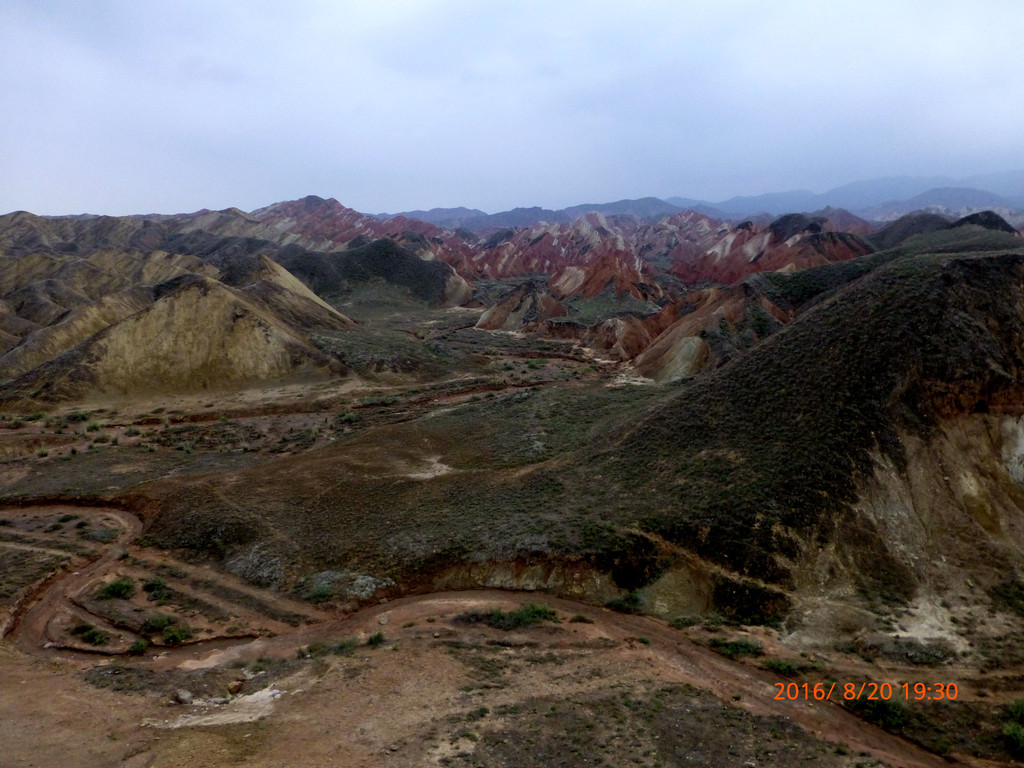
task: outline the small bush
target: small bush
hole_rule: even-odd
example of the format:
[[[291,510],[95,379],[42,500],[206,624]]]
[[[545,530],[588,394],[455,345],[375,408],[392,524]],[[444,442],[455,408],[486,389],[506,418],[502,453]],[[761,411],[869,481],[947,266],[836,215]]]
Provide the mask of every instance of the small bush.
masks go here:
[[[372,648],[378,648],[386,642],[385,634],[381,631],[379,631],[370,636],[366,642],[366,645]]]
[[[86,430],[88,432],[92,432],[97,431],[101,428],[99,424],[95,422],[92,422],[87,425]]]
[[[799,665],[789,660],[772,658],[768,658],[763,662],[763,666],[767,669],[781,675],[790,677],[795,676],[800,673],[801,669]]]
[[[618,597],[611,600],[606,603],[606,607],[619,612],[631,614],[639,614],[641,611],[641,598],[639,592],[634,590],[623,596]]]
[[[130,427],[125,430],[125,435],[132,437],[140,435],[140,430],[135,427]]]
[[[763,646],[759,641],[753,640],[740,639],[728,641],[721,638],[712,638],[709,644],[712,649],[724,656],[733,660],[747,656],[759,656],[763,655]]]
[[[299,658],[309,658],[322,657],[329,654],[342,655],[348,655],[359,645],[355,639],[349,638],[333,646],[325,643],[312,643],[303,648],[300,648],[297,654]]]
[[[894,733],[898,733],[907,722],[909,713],[907,705],[899,700],[870,699],[866,697],[856,699],[845,702],[846,706],[852,711],[864,719]]]
[[[85,643],[96,646],[105,645],[109,640],[109,635],[105,632],[94,627],[88,624],[80,624],[71,629],[71,634],[77,636]]]
[[[581,614],[576,614],[569,619],[569,623],[583,623],[592,624],[595,622],[593,620]]]
[[[134,656],[142,655],[146,651],[150,644],[144,639],[138,639],[127,650],[127,654]]]
[[[348,638],[329,648],[331,653],[337,655],[350,655],[358,645],[358,641],[354,638]]]
[[[164,641],[169,645],[177,645],[188,641],[193,638],[193,631],[188,626],[181,624],[173,624],[163,629],[161,635]]]
[[[1009,722],[1004,724],[1002,734],[1006,742],[1007,749],[1014,758],[1024,758],[1024,726],[1016,722]]]
[[[100,588],[97,594],[97,599],[128,599],[134,594],[135,588],[135,584],[131,579],[124,577],[120,577]]]
[[[360,402],[362,405],[373,406],[388,406],[393,405],[398,402],[398,398],[395,396],[373,396],[362,398]]]
[[[333,591],[331,587],[327,586],[318,586],[305,595],[305,599],[310,602],[316,604],[324,603],[333,597]]]
[[[166,586],[165,581],[159,577],[153,577],[145,582],[143,586],[143,591],[147,593],[149,601],[158,602],[168,600],[172,593],[172,590]],[[139,546],[150,546],[151,544],[143,543],[141,539],[136,542]]]
[[[1024,699],[1015,699],[1008,707],[1008,714],[1018,723],[1024,725]]]
[[[174,617],[162,614],[153,614],[146,619],[143,625],[143,631],[149,634],[156,634],[161,633],[166,629],[175,623],[176,619]]]
[[[696,615],[685,615],[676,617],[669,621],[669,626],[675,629],[682,629],[694,626],[701,623],[702,620],[700,616]]]
[[[473,623],[481,621],[489,626],[497,629],[506,630],[525,628],[544,621],[558,622],[557,613],[546,606],[534,603],[529,603],[516,610],[505,612],[499,609],[495,609],[485,613],[471,613],[462,615],[459,619]]]

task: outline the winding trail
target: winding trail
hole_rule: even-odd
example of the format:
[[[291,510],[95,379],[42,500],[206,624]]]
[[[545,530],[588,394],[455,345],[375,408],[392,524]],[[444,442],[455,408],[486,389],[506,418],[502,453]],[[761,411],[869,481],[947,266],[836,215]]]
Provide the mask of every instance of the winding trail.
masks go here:
[[[778,677],[752,665],[731,661],[652,617],[621,614],[575,601],[544,595],[543,603],[565,614],[587,616],[596,631],[623,645],[641,637],[647,640],[635,650],[657,669],[662,679],[686,683],[710,692],[729,704],[762,716],[780,716],[790,719],[821,740],[846,744],[851,750],[868,752],[894,768],[938,768],[952,764],[990,768],[998,763],[958,755],[954,758],[942,758],[858,718],[836,703],[775,700]],[[366,635],[380,628],[380,618],[386,613],[390,622],[418,622],[432,616],[516,606],[541,599],[536,593],[516,593],[489,589],[408,596],[366,609],[346,618],[322,621],[273,636],[253,639],[211,639],[171,648],[161,648],[158,655],[138,658],[137,663],[152,669],[195,669],[218,666],[237,660],[252,661],[265,656],[294,657],[296,647],[362,633]],[[46,647],[48,621],[58,611],[80,611],[71,598],[79,590],[111,569],[142,529],[142,521],[127,512],[106,508],[77,508],[79,515],[100,514],[117,519],[121,534],[96,559],[72,572],[60,569],[32,592],[15,611],[7,637],[23,653],[46,658],[95,663],[95,653]]]
[[[132,514],[114,508],[76,508],[79,514],[102,514],[106,517],[115,519],[121,529],[117,539],[104,548],[98,558],[72,572],[59,569],[23,599],[12,614],[5,637],[18,649],[29,654],[40,655],[48,641],[46,629],[50,619],[57,612],[63,610],[70,612],[78,611],[71,601],[71,596],[92,580],[104,574],[125,551],[125,545],[136,538],[142,531],[142,521]],[[18,514],[51,514],[54,508],[42,507],[34,510],[19,509]]]

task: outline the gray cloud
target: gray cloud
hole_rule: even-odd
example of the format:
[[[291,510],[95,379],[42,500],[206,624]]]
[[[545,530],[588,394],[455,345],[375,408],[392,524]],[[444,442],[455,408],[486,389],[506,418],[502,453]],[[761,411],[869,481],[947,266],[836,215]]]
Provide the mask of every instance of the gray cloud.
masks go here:
[[[1024,168],[1024,84],[1016,74],[1024,25],[1024,6],[1015,0],[846,2],[710,0],[703,2],[472,2],[461,0],[386,3],[328,2],[46,2],[13,0],[0,7],[0,101],[5,107],[0,129],[0,210],[27,209],[42,213],[175,211],[236,205],[245,209],[314,192],[362,210],[375,211],[464,204],[489,210],[535,204],[553,207],[651,194],[710,198],[802,187],[818,191],[856,179],[895,174],[960,175]]]

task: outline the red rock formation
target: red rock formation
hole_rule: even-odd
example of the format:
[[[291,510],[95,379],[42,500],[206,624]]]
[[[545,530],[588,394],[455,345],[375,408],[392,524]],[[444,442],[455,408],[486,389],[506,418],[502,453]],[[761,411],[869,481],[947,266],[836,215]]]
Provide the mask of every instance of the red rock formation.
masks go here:
[[[514,331],[521,330],[526,326],[535,328],[538,323],[557,317],[566,317],[569,313],[568,309],[549,293],[535,283],[529,283],[520,286],[502,301],[486,310],[478,321],[475,327],[484,330],[493,330]]]
[[[873,247],[856,235],[841,232],[825,231],[821,222],[806,220],[808,224],[794,231],[780,219],[762,230],[749,222],[733,228],[707,251],[694,255],[693,250],[680,248],[670,254],[675,263],[669,269],[670,273],[690,284],[706,281],[729,284],[738,282],[748,275],[763,271],[796,270],[853,258],[873,252]]]
[[[340,250],[353,241],[362,243],[383,237],[389,237],[428,260],[438,259],[454,264],[464,261],[472,251],[472,244],[453,231],[422,221],[400,217],[383,220],[363,214],[342,205],[336,200],[310,196],[299,200],[277,203],[252,212],[252,217],[282,233],[291,233],[297,242],[312,250]]]

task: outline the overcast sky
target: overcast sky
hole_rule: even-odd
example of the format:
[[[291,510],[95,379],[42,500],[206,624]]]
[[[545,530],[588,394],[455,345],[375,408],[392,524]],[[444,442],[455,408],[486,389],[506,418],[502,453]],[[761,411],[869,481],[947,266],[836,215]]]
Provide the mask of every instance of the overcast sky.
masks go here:
[[[651,2],[448,0],[354,2],[242,0],[2,0],[0,15],[0,211],[26,209],[40,214],[177,212],[235,206],[246,210],[315,193],[368,213],[464,205],[492,212],[517,206],[553,207],[654,195],[720,200],[736,195],[804,188],[818,192],[855,180],[894,175],[966,175],[1024,169],[1024,3],[1019,0],[773,0],[724,0]]]

